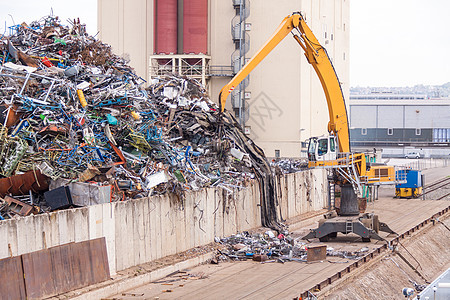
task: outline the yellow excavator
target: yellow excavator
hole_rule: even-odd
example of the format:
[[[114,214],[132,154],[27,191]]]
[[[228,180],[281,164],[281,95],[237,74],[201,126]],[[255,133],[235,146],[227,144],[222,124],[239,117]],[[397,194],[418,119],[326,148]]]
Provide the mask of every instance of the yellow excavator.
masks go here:
[[[274,33],[266,42],[220,92],[219,97],[220,111],[224,110],[227,97],[252,70],[290,33],[303,50],[307,60],[313,67],[321,82],[326,98],[329,113],[328,136],[324,137],[313,137],[309,139],[308,154],[309,168],[326,168],[330,170],[329,177],[331,184],[340,186],[341,194],[340,206],[337,214],[331,213],[326,215],[325,219],[320,221],[317,229],[312,230],[304,239],[318,238],[323,241],[336,237],[338,232],[346,234],[351,233],[359,234],[364,242],[372,238],[382,240],[378,234],[378,230],[394,233],[387,225],[378,221],[378,216],[365,213],[360,215],[360,208],[358,196],[362,196],[364,187],[383,184],[395,184],[395,172],[394,167],[378,164],[367,164],[367,155],[363,153],[351,153],[348,120],[344,97],[338,77],[326,50],[319,42],[307,25],[304,18],[300,12],[295,12],[284,19]]]

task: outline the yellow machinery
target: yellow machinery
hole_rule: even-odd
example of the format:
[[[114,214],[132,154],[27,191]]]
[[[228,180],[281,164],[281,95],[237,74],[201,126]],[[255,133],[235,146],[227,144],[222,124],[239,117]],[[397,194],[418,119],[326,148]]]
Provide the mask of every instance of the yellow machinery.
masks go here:
[[[233,78],[228,84],[223,87],[219,95],[219,103],[223,112],[227,97],[234,89],[289,33],[296,29],[298,35],[293,34],[294,38],[302,48],[308,61],[314,68],[320,80],[326,96],[329,111],[330,121],[328,124],[328,131],[338,137],[338,143],[340,152],[350,152],[348,123],[346,109],[342,90],[333,66],[324,48],[320,44],[308,26],[300,13],[294,13],[283,20],[275,32],[272,36]]]
[[[405,169],[403,170],[396,170],[396,178],[399,182],[395,185],[395,198],[417,198],[421,196],[423,192],[423,175],[420,170]]]
[[[268,40],[220,92],[219,97],[220,109],[224,110],[227,97],[239,84],[288,34],[292,33],[294,38],[303,50],[308,61],[313,67],[320,80],[326,97],[329,113],[328,131],[331,136],[319,138],[311,138],[309,144],[308,151],[309,167],[340,168],[345,175],[341,176],[354,186],[356,190],[360,192],[363,184],[369,184],[377,182],[394,182],[394,167],[379,166],[375,169],[367,168],[366,159],[364,153],[350,153],[350,146],[348,121],[345,103],[338,77],[325,49],[320,44],[306,23],[301,13],[296,12],[285,18],[274,33]]]
[[[398,198],[419,198],[422,194],[422,187],[418,187],[420,188],[400,188],[396,189],[395,193],[395,197]]]
[[[307,25],[301,13],[295,12],[284,19],[274,33],[267,41],[220,92],[219,97],[220,108],[223,113],[227,97],[252,70],[253,70],[290,32],[303,50],[307,60],[313,67],[321,82],[326,98],[330,119],[328,125],[329,137],[310,138],[308,150],[309,167],[314,168],[318,167],[332,169],[332,182],[341,186],[342,193],[340,211],[340,216],[358,216],[355,220],[350,222],[348,217],[344,217],[343,222],[325,222],[317,229],[308,235],[307,238],[317,237],[324,241],[340,232],[347,233],[353,232],[358,234],[365,240],[372,238],[382,239],[377,234],[378,230],[392,231],[384,224],[378,222],[378,218],[366,215],[359,216],[359,211],[357,195],[362,195],[363,185],[378,185],[382,183],[395,183],[395,168],[381,165],[375,166],[369,166],[366,161],[366,155],[362,153],[351,153],[350,146],[348,120],[343,93],[335,70],[325,48],[321,46],[319,42]]]

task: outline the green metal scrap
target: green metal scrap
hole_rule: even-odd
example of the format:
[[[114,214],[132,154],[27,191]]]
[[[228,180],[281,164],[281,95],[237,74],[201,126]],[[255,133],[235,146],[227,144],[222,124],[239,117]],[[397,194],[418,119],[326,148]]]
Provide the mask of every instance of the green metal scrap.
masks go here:
[[[140,133],[130,133],[129,136],[131,138],[132,142],[130,142],[130,146],[131,145],[137,149],[138,149],[145,153],[146,152],[150,151],[152,149],[151,145],[147,142],[144,135]]]
[[[28,148],[28,144],[23,139],[16,137],[12,138],[8,138],[2,139],[1,143],[0,162],[1,166],[0,167],[0,174],[6,177],[11,176],[15,170],[17,166],[25,154]]]
[[[66,41],[64,39],[60,38],[58,38],[54,37],[54,42],[55,44],[60,43],[62,45],[67,45]]]

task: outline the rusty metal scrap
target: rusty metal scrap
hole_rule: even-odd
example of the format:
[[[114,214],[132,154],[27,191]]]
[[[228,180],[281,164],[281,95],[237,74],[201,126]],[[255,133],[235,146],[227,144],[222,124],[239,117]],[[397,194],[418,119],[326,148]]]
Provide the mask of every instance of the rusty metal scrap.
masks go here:
[[[31,170],[23,174],[15,175],[5,178],[0,178],[0,197],[3,197],[8,194],[13,195],[25,195],[32,191],[36,193],[47,190],[49,186],[48,177],[44,175],[38,170],[35,171]]]
[[[17,199],[7,196],[3,199],[8,205],[8,211],[12,213],[12,214],[16,214],[20,216],[25,216],[29,215],[33,213],[38,213],[39,209],[33,206],[23,202]]]

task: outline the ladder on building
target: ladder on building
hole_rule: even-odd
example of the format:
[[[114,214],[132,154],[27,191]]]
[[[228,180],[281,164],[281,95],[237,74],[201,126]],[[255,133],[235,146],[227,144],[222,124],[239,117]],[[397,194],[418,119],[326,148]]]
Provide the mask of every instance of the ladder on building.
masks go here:
[[[334,182],[330,181],[328,181],[329,185],[329,208],[330,210],[334,210],[335,208],[335,186]]]
[[[345,232],[346,234],[354,232],[353,231],[353,220],[346,220],[346,232]]]

